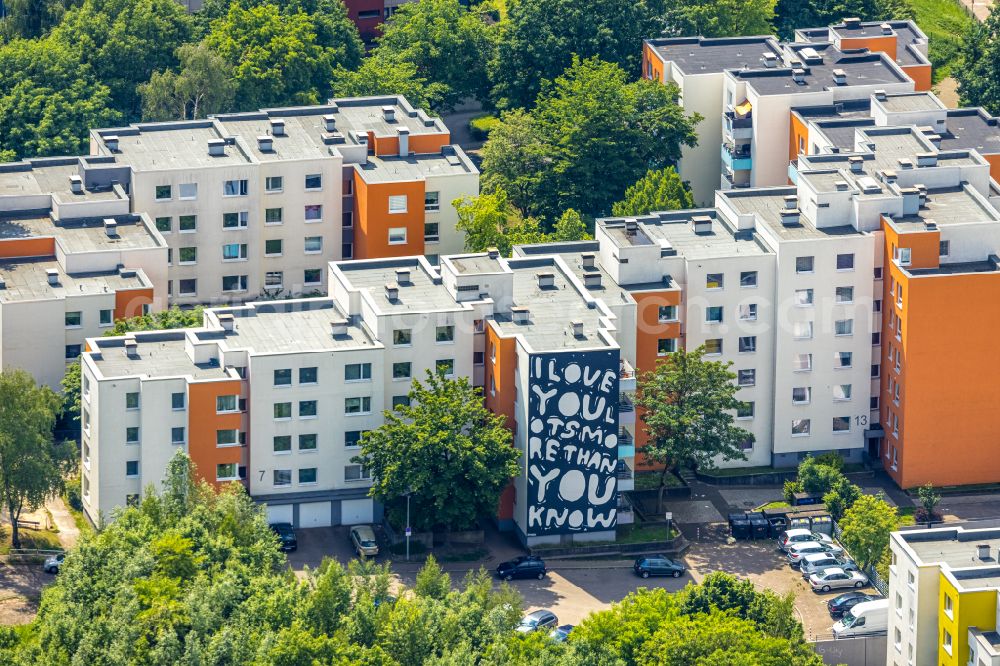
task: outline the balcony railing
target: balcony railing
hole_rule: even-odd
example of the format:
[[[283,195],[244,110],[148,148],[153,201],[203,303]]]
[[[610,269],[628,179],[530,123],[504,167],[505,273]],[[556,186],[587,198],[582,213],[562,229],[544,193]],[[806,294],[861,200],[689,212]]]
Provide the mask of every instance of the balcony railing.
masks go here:
[[[632,412],[635,410],[635,406],[631,400],[627,396],[621,395],[619,401],[619,412]]]
[[[723,144],[721,150],[722,161],[726,166],[735,171],[748,170],[752,168],[752,161],[750,147],[736,147]]]
[[[634,471],[625,464],[620,462],[617,471],[617,480],[634,480]]]
[[[620,360],[619,379],[633,379],[637,376],[634,369],[626,360],[622,359]]]
[[[628,430],[624,428],[619,428],[618,440],[619,446],[630,446],[634,445],[634,439],[632,435]]]
[[[734,111],[729,111],[724,114],[727,127],[734,129],[741,129],[752,128],[752,113],[746,115],[738,118]]]

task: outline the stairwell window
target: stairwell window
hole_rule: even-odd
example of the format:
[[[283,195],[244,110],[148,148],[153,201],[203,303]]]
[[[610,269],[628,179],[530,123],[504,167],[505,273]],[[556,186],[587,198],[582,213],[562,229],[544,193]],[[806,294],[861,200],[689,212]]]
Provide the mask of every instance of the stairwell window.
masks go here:
[[[126,427],[126,433],[125,444],[138,444],[139,442],[140,431],[139,427]]]

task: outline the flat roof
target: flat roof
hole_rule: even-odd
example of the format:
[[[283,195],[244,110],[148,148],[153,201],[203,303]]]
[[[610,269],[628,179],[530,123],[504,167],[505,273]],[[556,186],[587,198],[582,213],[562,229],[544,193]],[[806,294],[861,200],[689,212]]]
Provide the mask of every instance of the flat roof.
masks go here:
[[[440,119],[428,115],[425,111],[411,107],[408,101],[403,96],[379,96],[377,97],[343,98],[332,100],[330,104],[338,117],[337,122],[338,129],[343,127],[352,131],[370,132],[379,137],[396,136],[398,127],[404,127],[410,130],[410,134],[432,134],[449,133],[448,129]],[[390,121],[385,118],[383,107],[394,107],[394,118]],[[283,117],[286,110],[265,109],[273,117],[279,110]]]
[[[871,105],[869,96],[861,99],[851,100],[846,100],[832,104],[801,106],[792,107],[791,111],[802,118],[811,120],[869,118]]]
[[[695,37],[666,38],[645,40],[648,45],[666,61],[670,61],[683,72],[690,75],[722,72],[729,69],[738,69],[745,66],[758,67],[763,65],[763,56],[765,52],[773,53],[780,58],[781,54],[779,46],[772,36],[753,36],[748,37],[713,38]]]
[[[487,254],[472,254],[466,255],[447,256],[447,258],[458,274],[464,275],[473,274],[487,274],[504,272],[505,268],[498,258],[492,258]]]
[[[952,569],[967,569],[973,567],[998,567],[997,557],[1000,552],[1000,529],[991,528],[979,529],[967,529],[960,526],[953,528],[940,528],[897,532],[893,534],[903,541],[912,551],[921,565],[940,564]],[[989,546],[991,561],[978,560],[978,548],[980,544]]]
[[[751,230],[737,232],[725,223],[715,208],[660,212],[637,218],[638,227],[634,235],[628,233],[625,226],[625,218],[604,219],[599,221],[611,237],[619,246],[638,245],[658,245],[662,248],[671,248],[680,256],[689,260],[697,260],[750,255],[760,255],[770,253]],[[695,233],[694,217],[707,217],[709,221],[708,230]]]
[[[755,214],[757,220],[768,228],[778,239],[787,241],[810,240],[847,236],[862,235],[859,231],[850,225],[842,225],[817,228],[812,221],[801,215],[798,223],[787,225],[782,223],[780,213],[785,207],[784,197],[790,195],[798,195],[795,188],[784,187],[740,190],[721,193],[739,214]]]
[[[843,53],[831,44],[807,42],[787,45],[803,62],[800,68],[806,72],[801,83],[793,80],[793,68],[757,69],[732,72],[734,76],[745,82],[762,95],[780,95],[819,91],[831,88],[854,86],[872,86],[906,82],[910,79],[890,63],[890,59],[882,53]],[[821,62],[806,63],[800,52],[808,47],[814,50],[823,58]],[[838,85],[834,80],[833,71],[839,69],[845,73],[845,85]]]
[[[334,262],[353,288],[367,291],[375,305],[383,313],[398,313],[458,310],[462,308],[436,275],[432,276],[425,271],[421,262],[412,257],[398,259]],[[397,298],[391,301],[387,298],[385,286],[390,283],[395,283],[399,286]],[[408,282],[398,283],[397,269],[409,269],[410,274]]]
[[[459,146],[445,146],[439,154],[412,154],[406,157],[391,156],[387,157],[368,156],[367,162],[354,165],[366,182],[378,182],[416,180],[422,180],[428,177],[470,174],[475,174],[479,172]]]
[[[105,271],[67,274],[55,258],[0,259],[0,279],[6,284],[0,291],[0,302],[10,302],[65,298],[71,295],[90,295],[115,292],[119,290],[134,289],[150,286],[140,273],[133,271],[126,271],[123,276],[116,271]],[[54,285],[49,284],[47,271],[53,269],[58,272],[58,282]]]
[[[71,192],[70,177],[80,175],[78,158],[61,158],[57,160],[42,160],[0,165],[0,196],[13,195],[40,195],[51,194],[56,196],[58,200],[66,202],[77,200],[100,201],[116,200],[120,198],[111,188],[96,190],[83,190],[78,194]]]
[[[560,257],[568,268],[594,297],[602,298],[608,306],[632,301],[629,290],[621,287],[610,274],[605,270],[600,261],[600,245],[598,241],[578,241],[562,243],[546,243],[517,246],[517,256],[530,256],[553,255]],[[601,286],[585,286],[585,275],[599,273],[601,277]],[[584,268],[583,259],[584,254],[594,255],[594,264],[592,268]]]
[[[906,273],[916,277],[932,275],[944,275],[978,273],[994,273],[999,271],[998,266],[994,262],[987,260],[979,261],[943,263],[936,268],[912,269],[903,269]]]
[[[893,223],[902,231],[913,230],[916,225],[921,231],[929,221],[941,226],[985,222],[991,223],[1000,221],[1000,212],[962,186],[943,188],[928,188],[926,202],[914,216],[892,218]]]
[[[984,110],[980,108],[965,108],[948,110],[946,120],[947,131],[941,135],[941,149],[959,149],[974,150],[984,155],[1000,154],[1000,129],[997,118],[991,116]]]
[[[376,347],[376,342],[364,329],[356,324],[348,326],[345,334],[334,337],[331,332],[332,321],[348,319],[346,315],[331,299],[316,299],[312,301],[257,303],[238,308],[220,308],[209,311],[216,315],[230,313],[234,315],[234,331],[225,333],[222,338],[229,349],[246,349],[258,354],[267,354],[288,352],[353,350]],[[199,330],[194,333],[199,340],[216,340],[220,338],[218,331],[207,331]]]
[[[872,103],[882,106],[885,110],[892,113],[922,111],[942,111],[947,109],[934,94],[929,92],[888,93],[883,101],[876,99]]]
[[[164,332],[153,332],[149,334],[137,333],[135,337],[137,343],[137,356],[133,358],[126,355],[123,338],[96,339],[97,348],[89,354],[103,378],[113,378],[133,376],[142,376],[159,378],[190,375],[197,380],[226,379],[230,377],[224,368],[216,364],[205,363],[197,364],[192,361],[186,350],[185,330]]]
[[[856,141],[857,129],[876,126],[874,120],[870,118],[856,118],[840,120],[826,120],[816,121],[814,124],[818,131],[830,141],[831,145],[842,151],[853,151]]]
[[[223,155],[209,155],[208,141],[223,139],[210,120],[193,121],[137,124],[130,127],[99,130],[98,134],[103,138],[112,135],[119,136],[117,155],[122,163],[139,170],[168,170],[215,166],[233,166],[250,163],[249,158],[236,145],[227,145]]]
[[[55,222],[49,217],[34,216],[16,217],[12,216],[0,218],[0,240],[39,237],[55,237],[67,253],[74,253],[129,249],[152,248],[161,246],[157,239],[138,216],[116,216],[112,218],[117,222],[117,237],[109,237],[104,229],[103,218],[90,218],[67,221]]]
[[[328,146],[324,143],[325,127],[321,114],[305,116],[283,117],[285,124],[285,133],[281,136],[273,136],[270,119],[263,112],[254,114],[237,114],[217,117],[225,131],[232,136],[239,136],[255,159],[261,162],[267,162],[294,159],[317,159],[331,156],[332,144]],[[258,140],[259,136],[269,136],[272,141],[272,150],[266,152],[260,150]]]

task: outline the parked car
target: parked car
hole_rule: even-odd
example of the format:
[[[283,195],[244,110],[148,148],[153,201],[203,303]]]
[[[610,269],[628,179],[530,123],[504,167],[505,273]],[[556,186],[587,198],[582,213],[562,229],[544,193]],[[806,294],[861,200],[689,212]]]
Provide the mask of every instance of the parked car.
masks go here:
[[[275,532],[279,539],[280,549],[284,552],[291,552],[297,550],[297,540],[293,526],[289,523],[275,523],[270,525],[271,529]]]
[[[810,542],[833,543],[832,538],[828,535],[823,534],[800,528],[787,530],[780,535],[778,541],[779,548],[786,553],[791,546],[796,544]]]
[[[65,557],[65,553],[60,553],[50,556],[44,560],[43,569],[44,573],[58,574]]]
[[[847,588],[851,587],[860,588],[868,584],[868,579],[866,575],[858,571],[846,571],[840,568],[830,568],[821,573],[812,575],[807,579],[814,591],[828,592],[833,589]]]
[[[497,574],[501,579],[509,581],[515,578],[536,578],[541,581],[545,576],[547,571],[544,561],[540,558],[535,556],[522,556],[513,560],[501,563],[496,570]]]
[[[798,567],[802,558],[809,554],[824,553],[830,553],[838,555],[843,554],[843,549],[835,544],[815,541],[796,544],[790,547],[787,553],[787,558],[792,567]]]
[[[799,569],[804,578],[808,578],[811,574],[820,573],[827,569],[837,567],[844,569],[846,571],[855,571],[859,570],[856,564],[848,558],[842,556],[838,556],[827,552],[823,552],[804,556],[799,564]]]
[[[558,618],[553,612],[546,610],[536,610],[524,616],[516,629],[518,633],[528,633],[555,628],[558,624]]]
[[[836,639],[859,636],[874,635],[883,635],[887,633],[888,615],[888,599],[880,598],[875,600],[859,603],[845,613],[842,619],[833,625],[832,630]]]
[[[633,567],[635,574],[645,579],[651,576],[671,576],[678,579],[685,571],[685,567],[681,564],[670,559],[663,555],[649,556],[641,557],[636,560]]]
[[[379,550],[373,529],[368,525],[358,525],[351,528],[350,533],[350,540],[355,550],[359,556],[370,557],[378,556]]]
[[[550,631],[549,637],[553,640],[560,643],[565,642],[575,625],[562,625]]]
[[[861,592],[855,591],[851,591],[839,595],[835,597],[827,602],[827,607],[830,614],[833,619],[840,619],[850,610],[855,606],[861,603],[878,599],[879,597]]]

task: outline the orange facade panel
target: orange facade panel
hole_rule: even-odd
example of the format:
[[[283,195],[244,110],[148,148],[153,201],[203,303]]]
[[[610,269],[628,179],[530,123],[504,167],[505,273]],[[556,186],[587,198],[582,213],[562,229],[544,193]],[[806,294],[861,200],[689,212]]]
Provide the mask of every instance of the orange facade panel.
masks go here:
[[[433,154],[440,153],[442,147],[450,143],[450,133],[434,133],[411,135],[408,141],[408,152],[418,154]],[[398,136],[378,137],[369,131],[369,145],[373,147],[376,157],[399,156],[399,141]]]
[[[790,113],[790,131],[788,152],[789,158],[789,162],[793,162],[798,158],[799,154],[804,154],[808,152],[808,129],[805,123],[798,118],[795,113]]]
[[[495,414],[505,416],[505,426],[512,430],[515,422],[514,407],[516,396],[515,378],[517,363],[516,342],[514,338],[504,338],[499,336],[492,326],[486,326],[485,369],[485,386],[484,395],[486,407]],[[515,494],[513,485],[509,485],[501,496],[498,511],[498,518],[502,521],[513,520]]]
[[[368,183],[355,171],[354,184],[354,249],[353,258],[358,259],[411,256],[417,254],[424,254],[424,226],[425,218],[424,207],[425,185],[424,181],[394,181],[382,183]],[[390,197],[405,196],[407,209],[403,212],[390,213]],[[391,229],[405,229],[405,243],[390,242]]]
[[[643,75],[652,80],[665,83],[664,64],[662,60],[649,45],[644,43],[642,51],[642,69]]]
[[[196,465],[198,477],[216,486],[220,485],[216,478],[217,465],[226,464],[247,465],[244,455],[244,447],[240,445],[238,439],[236,445],[219,445],[218,432],[229,430],[243,431],[243,414],[239,412],[217,414],[217,397],[234,395],[238,397],[243,394],[243,380],[222,380],[222,381],[194,382],[188,384],[189,419],[188,424],[188,449],[192,462]]]
[[[858,49],[867,49],[873,53],[880,52],[885,53],[894,59],[897,57],[897,37],[894,35],[883,35],[879,36],[851,38],[841,38],[839,47],[841,50]]]
[[[126,319],[142,315],[144,305],[151,305],[153,302],[153,288],[138,288],[140,289],[120,290],[115,293],[115,302],[114,317],[115,321]]]
[[[1000,154],[984,154],[983,157],[990,163],[990,175],[992,179],[1000,183]]]
[[[932,84],[932,69],[930,64],[918,64],[920,65],[901,66],[901,68],[914,82],[914,87],[916,91],[930,91]]]
[[[30,238],[21,238],[0,240],[0,258],[39,257],[47,257],[54,256],[55,252],[55,240],[51,237],[34,237]]]

